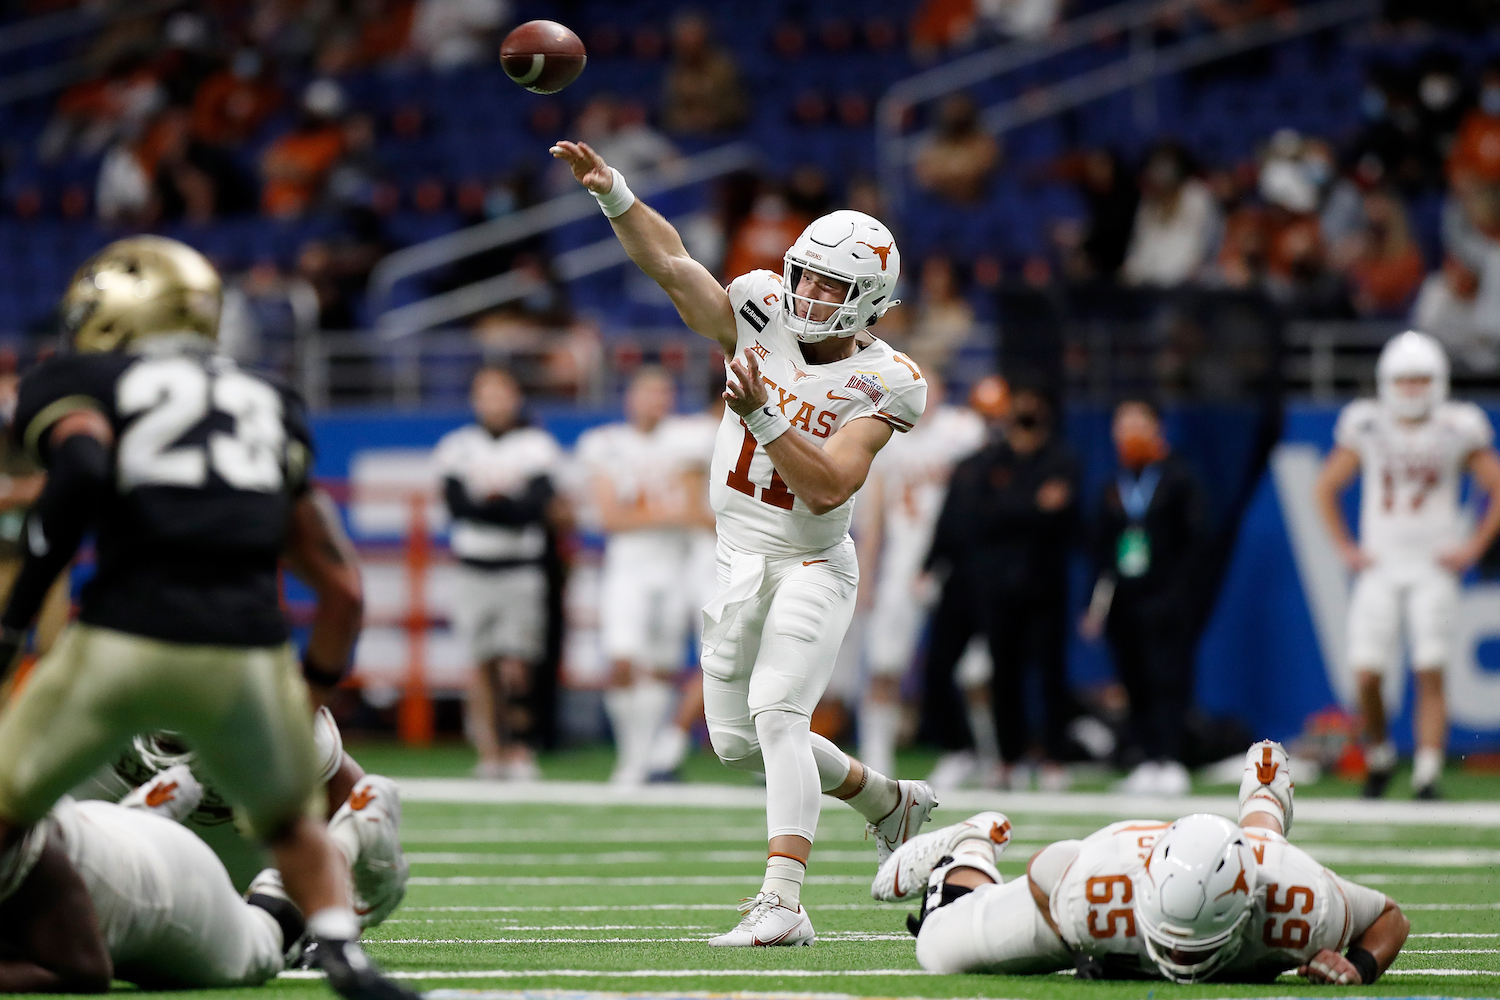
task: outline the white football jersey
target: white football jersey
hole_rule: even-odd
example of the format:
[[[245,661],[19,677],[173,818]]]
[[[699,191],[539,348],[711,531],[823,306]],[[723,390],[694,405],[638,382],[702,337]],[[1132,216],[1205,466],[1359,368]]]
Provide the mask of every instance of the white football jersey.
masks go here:
[[[605,481],[613,493],[615,502],[622,507],[656,505],[660,506],[681,505],[687,502],[685,476],[695,465],[680,428],[664,419],[647,433],[626,421],[593,428],[579,438],[575,457],[587,470],[592,479]],[[687,536],[686,529],[659,528],[612,533],[607,544],[612,548],[641,547],[675,551],[680,559]]]
[[[1341,953],[1379,917],[1387,901],[1383,893],[1344,880],[1280,835],[1266,830],[1245,830],[1258,862],[1256,901],[1241,950],[1227,965],[1232,977],[1265,979],[1305,963],[1324,948]]]
[[[794,430],[820,445],[850,421],[865,417],[880,419],[899,432],[911,431],[925,407],[926,385],[916,365],[875,337],[849,357],[823,366],[805,362],[797,338],[783,326],[781,275],[758,269],[733,280],[728,289],[737,324],[737,358],[748,348],[756,353],[769,390],[769,402],[786,414]],[[855,498],[824,515],[816,515],[789,490],[766,453],[735,413],[727,408],[719,425],[710,477],[710,495],[721,539],[735,550],[772,556],[790,556],[829,549],[847,536]]]
[[[1384,894],[1343,880],[1281,836],[1266,830],[1245,830],[1258,866],[1254,905],[1239,953],[1213,977],[1217,980],[1261,979],[1304,963],[1324,947],[1341,952],[1373,923],[1385,905]],[[1084,839],[1079,854],[1050,895],[1050,911],[1065,941],[1074,950],[1096,957],[1118,970],[1157,972],[1135,922],[1133,880],[1168,823],[1140,820],[1115,823]]]
[[[1083,839],[1078,855],[1054,888],[1049,900],[1051,913],[1060,933],[1071,949],[1097,959],[1120,974],[1156,973],[1156,967],[1147,953],[1135,921],[1133,878],[1142,868],[1155,843],[1171,823],[1149,820],[1127,820],[1110,825]]]
[[[439,477],[458,479],[472,500],[481,504],[493,494],[520,495],[535,476],[556,476],[563,465],[563,453],[552,435],[538,428],[520,427],[496,437],[475,423],[451,431],[438,441],[433,458]],[[458,558],[488,561],[538,559],[545,553],[545,530],[539,525],[509,527],[459,519],[454,521],[450,533],[450,548]]]
[[[909,546],[926,550],[947,491],[947,485],[955,465],[984,444],[986,431],[982,417],[966,407],[943,406],[927,413],[917,427],[902,437],[894,437],[877,456],[872,466],[872,473],[881,479],[883,520],[888,545]]]
[[[1378,560],[1409,560],[1430,561],[1437,555],[1464,542],[1464,528],[1459,509],[1459,487],[1466,464],[1473,452],[1491,445],[1494,433],[1486,414],[1472,403],[1448,401],[1440,405],[1427,420],[1412,425],[1395,419],[1375,400],[1358,400],[1345,406],[1335,428],[1335,442],[1358,453],[1362,464],[1360,546]]]

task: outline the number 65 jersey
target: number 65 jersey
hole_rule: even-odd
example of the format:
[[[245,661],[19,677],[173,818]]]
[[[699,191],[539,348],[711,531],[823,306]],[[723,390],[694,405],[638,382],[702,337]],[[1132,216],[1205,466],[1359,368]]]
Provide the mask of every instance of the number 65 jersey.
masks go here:
[[[47,433],[64,415],[81,410],[96,410],[110,422],[115,438],[112,491],[100,498],[96,543],[97,569],[81,596],[80,620],[88,624],[171,642],[245,647],[280,645],[289,635],[280,606],[276,566],[287,535],[292,501],[306,489],[311,444],[302,404],[294,393],[237,367],[228,357],[189,349],[173,353],[79,354],[53,359],[30,372],[21,383],[15,428],[28,452],[45,466],[49,460]]]
[[[919,369],[910,360],[867,332],[858,334],[853,356],[822,366],[805,362],[797,339],[783,324],[781,275],[758,269],[736,279],[727,287],[737,326],[736,356],[743,360],[745,350],[754,351],[768,388],[769,402],[789,419],[793,433],[801,434],[820,447],[837,431],[854,419],[877,418],[902,434],[913,427],[924,409],[927,387]],[[717,433],[711,469],[710,498],[720,539],[736,550],[776,557],[818,552],[838,544],[848,533],[855,498],[819,516],[789,490],[766,453],[733,411],[726,408]]]
[[[1267,830],[1245,830],[1258,862],[1253,913],[1243,929],[1243,942],[1238,954],[1212,977],[1219,981],[1253,981],[1274,979],[1277,974],[1305,963],[1324,948],[1341,953],[1378,918],[1386,903],[1384,894],[1344,880],[1280,836]],[[1133,882],[1167,823],[1140,820],[1115,823],[1081,841],[1079,854],[1056,885],[1050,897],[1050,911],[1069,949],[1099,959],[1113,977],[1127,978],[1159,975],[1135,923]]]

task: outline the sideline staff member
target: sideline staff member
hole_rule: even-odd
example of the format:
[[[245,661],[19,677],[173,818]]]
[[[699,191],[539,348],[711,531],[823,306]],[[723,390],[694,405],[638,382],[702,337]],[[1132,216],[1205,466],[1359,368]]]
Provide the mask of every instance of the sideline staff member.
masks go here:
[[[550,433],[524,424],[522,391],[513,376],[502,368],[486,367],[477,372],[471,387],[471,400],[477,422],[451,431],[438,442],[434,459],[443,480],[443,493],[451,518],[450,549],[460,561],[452,610],[453,623],[466,644],[476,667],[466,707],[466,726],[479,754],[478,777],[528,781],[539,776],[531,748],[520,738],[535,728],[530,696],[536,681],[534,673],[545,653],[547,616],[547,524],[560,514],[553,478],[562,464],[562,451]]]

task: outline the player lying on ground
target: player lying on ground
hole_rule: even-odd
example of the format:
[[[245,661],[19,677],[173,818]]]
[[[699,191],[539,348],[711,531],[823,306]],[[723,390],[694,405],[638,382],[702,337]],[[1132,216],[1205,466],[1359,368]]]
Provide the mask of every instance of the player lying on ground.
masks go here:
[[[400,846],[401,805],[395,783],[385,776],[369,774],[343,749],[341,735],[329,710],[320,707],[313,720],[321,782],[325,784],[329,836],[348,862],[361,929],[376,926],[394,911],[404,897],[409,868]],[[195,755],[168,734],[138,737],[113,766],[91,780],[90,791],[130,807],[145,809],[185,825],[209,845],[240,889],[246,887],[275,861],[260,843],[244,836],[235,825],[229,802],[197,764]]]
[[[763,890],[744,904],[745,918],[713,945],[810,945],[816,934],[799,900],[823,792],[846,800],[872,824],[881,861],[921,826],[936,803],[925,783],[893,780],[853,760],[809,728],[811,713],[825,689],[854,609],[859,570],[848,529],[854,497],[893,430],[908,431],[922,414],[927,386],[915,365],[867,331],[890,308],[901,261],[893,237],[880,222],[862,213],[840,210],[813,222],[786,254],[784,278],[764,269],[738,277],[726,289],[687,253],[674,227],[630,193],[623,177],[585,144],[564,141],[551,148],[598,201],[631,259],[667,292],[688,327],[719,344],[731,366],[714,453],[709,492],[717,524],[719,591],[704,612],[702,647],[705,713],[714,751],[728,767],[766,774],[769,856]]]
[[[106,992],[115,977],[150,990],[256,986],[274,977],[284,966],[284,951],[304,933],[301,915],[278,888],[241,898],[217,857],[202,841],[176,823],[144,811],[100,801],[78,802],[65,798],[0,856],[0,992]]]
[[[357,1000],[396,1000],[413,994],[380,975],[360,949],[346,866],[322,822],[306,812],[318,784],[309,687],[335,684],[345,670],[363,616],[357,569],[337,543],[333,513],[308,481],[312,444],[301,401],[291,390],[241,369],[216,349],[222,290],[218,273],[201,254],[174,240],[139,236],[106,246],[76,274],[60,308],[73,350],[35,368],[22,382],[15,423],[22,440],[48,472],[47,484],[27,518],[25,560],[0,621],[0,671],[8,668],[47,590],[72,559],[85,533],[95,531],[97,564],[75,621],[0,712],[0,847],[46,816],[58,799],[125,748],[136,734],[165,729],[180,732],[259,838],[273,850],[288,891],[302,909],[332,987]],[[279,598],[278,563],[283,554],[317,594],[317,611],[300,672]]]
[[[994,861],[1010,837],[1009,823],[1001,813],[981,813],[965,822],[915,837],[886,861],[871,888],[875,898],[896,901],[926,892],[920,919],[912,919],[918,961],[927,970],[940,973],[1046,974],[1075,967],[1081,978],[1165,978],[1181,983],[1205,981],[1269,982],[1290,968],[1317,984],[1370,985],[1395,961],[1410,927],[1397,905],[1381,893],[1342,879],[1285,839],[1292,817],[1292,783],[1282,746],[1267,740],[1250,748],[1240,794],[1240,826],[1222,817],[1196,813],[1172,823],[1145,820],[1114,823],[1083,840],[1054,842],[1031,858],[1026,875],[1003,885]]]

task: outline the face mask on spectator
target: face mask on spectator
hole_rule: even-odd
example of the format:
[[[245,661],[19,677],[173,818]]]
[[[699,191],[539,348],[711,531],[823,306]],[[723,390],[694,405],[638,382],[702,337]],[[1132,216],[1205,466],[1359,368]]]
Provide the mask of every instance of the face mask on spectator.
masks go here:
[[[1138,471],[1164,458],[1166,453],[1165,445],[1160,436],[1143,428],[1131,428],[1121,434],[1117,443],[1120,464],[1126,468]]]
[[[1481,91],[1479,101],[1480,107],[1486,115],[1500,117],[1500,85],[1487,85]]]

